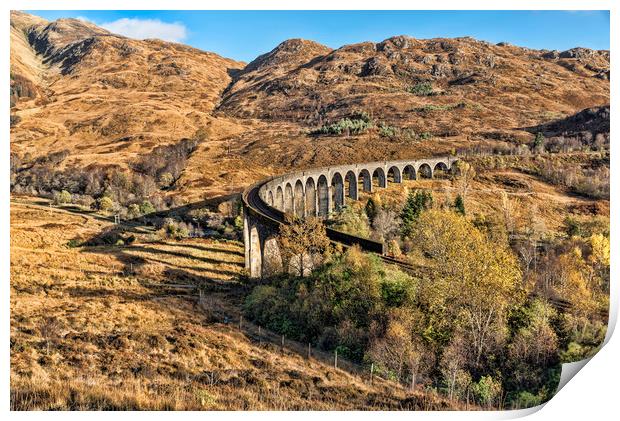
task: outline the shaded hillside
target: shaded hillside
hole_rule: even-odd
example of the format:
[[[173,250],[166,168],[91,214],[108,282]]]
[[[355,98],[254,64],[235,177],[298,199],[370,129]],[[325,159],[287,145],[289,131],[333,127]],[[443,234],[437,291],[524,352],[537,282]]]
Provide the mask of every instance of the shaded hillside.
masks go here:
[[[561,142],[573,140],[577,140],[590,146],[598,148],[604,145],[608,146],[610,138],[610,105],[605,106],[589,108],[563,119],[558,120],[528,128],[526,129],[533,133],[542,133],[545,137],[555,139]]]
[[[45,24],[46,21],[37,17],[20,12],[11,12],[10,39],[10,76],[11,82],[10,86],[11,106],[13,106],[18,102],[20,98],[28,99],[32,99],[40,95],[41,74],[43,70],[41,59],[31,47],[25,29],[29,27]]]

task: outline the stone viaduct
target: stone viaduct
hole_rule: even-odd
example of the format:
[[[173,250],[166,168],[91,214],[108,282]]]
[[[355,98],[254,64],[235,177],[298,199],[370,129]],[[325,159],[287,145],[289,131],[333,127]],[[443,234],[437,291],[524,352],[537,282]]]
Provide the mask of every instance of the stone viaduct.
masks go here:
[[[254,185],[245,190],[243,194],[244,224],[245,266],[250,276],[255,278],[272,275],[282,270],[282,262],[276,238],[279,225],[284,223],[284,214],[292,214],[301,218],[312,216],[328,219],[331,213],[340,209],[346,205],[346,198],[357,201],[360,190],[371,193],[374,189],[387,187],[388,183],[400,183],[405,179],[432,178],[439,173],[443,174],[453,170],[458,157],[441,157],[425,159],[389,161],[325,167],[290,173],[268,179]],[[328,229],[327,233],[331,240],[347,245],[358,244],[366,250],[383,254],[383,243]]]

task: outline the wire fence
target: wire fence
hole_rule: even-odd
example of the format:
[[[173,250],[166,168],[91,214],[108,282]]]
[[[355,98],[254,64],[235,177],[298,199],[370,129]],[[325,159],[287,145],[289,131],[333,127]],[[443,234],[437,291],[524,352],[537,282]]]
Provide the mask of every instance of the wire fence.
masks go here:
[[[199,289],[198,306],[208,312],[212,318],[220,322],[234,327],[252,341],[259,344],[270,344],[277,349],[294,353],[308,360],[316,360],[326,365],[359,377],[365,382],[371,384],[377,380],[386,381],[403,386],[398,380],[385,375],[374,363],[362,364],[354,362],[346,358],[337,351],[326,351],[315,346],[310,343],[303,343],[272,331],[250,321],[242,316],[231,316],[227,311],[217,304],[217,301],[207,296]]]

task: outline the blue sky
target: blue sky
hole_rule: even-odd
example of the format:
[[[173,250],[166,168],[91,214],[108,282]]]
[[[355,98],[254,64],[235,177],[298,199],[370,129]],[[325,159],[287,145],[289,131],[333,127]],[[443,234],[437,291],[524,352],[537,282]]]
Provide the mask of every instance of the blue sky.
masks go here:
[[[167,40],[180,42],[238,60],[250,61],[260,54],[268,52],[285,39],[300,38],[310,39],[334,48],[347,44],[365,41],[377,42],[395,35],[408,35],[419,38],[470,36],[495,43],[502,41],[525,47],[563,50],[578,46],[599,49],[609,49],[610,37],[609,32],[610,20],[608,11],[142,11],[48,11],[28,11],[51,21],[61,17],[75,17],[89,20],[118,33],[136,38],[156,37]]]

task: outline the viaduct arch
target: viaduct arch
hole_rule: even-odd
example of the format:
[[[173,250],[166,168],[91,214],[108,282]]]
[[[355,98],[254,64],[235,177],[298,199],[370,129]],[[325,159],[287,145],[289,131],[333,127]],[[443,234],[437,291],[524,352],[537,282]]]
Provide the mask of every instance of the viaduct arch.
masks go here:
[[[444,176],[454,170],[458,158],[450,156],[415,160],[402,160],[345,165],[319,168],[289,173],[262,181],[246,189],[243,194],[245,265],[250,277],[257,278],[270,276],[282,270],[282,261],[276,238],[280,224],[285,223],[284,214],[292,214],[301,218],[312,216],[328,219],[331,213],[345,206],[348,200],[358,200],[360,191],[371,192],[375,189],[387,187],[389,183],[400,183],[404,180],[412,180]],[[328,228],[327,233],[332,241],[340,242],[346,245],[359,244],[363,249],[383,254],[383,244],[378,242],[344,233]]]

